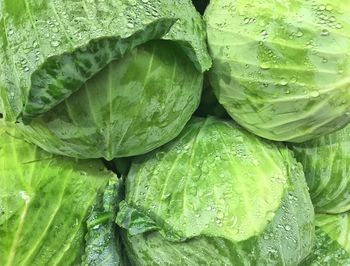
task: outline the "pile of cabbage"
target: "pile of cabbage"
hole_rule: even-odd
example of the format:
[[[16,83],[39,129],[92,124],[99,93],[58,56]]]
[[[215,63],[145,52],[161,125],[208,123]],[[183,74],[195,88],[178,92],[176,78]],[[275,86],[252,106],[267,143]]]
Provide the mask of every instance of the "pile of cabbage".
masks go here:
[[[0,227],[0,266],[55,265],[122,266],[135,265],[302,265],[350,265],[350,1],[311,0],[262,1],[228,0],[194,1],[186,0],[88,0],[82,1],[60,0],[0,0]]]

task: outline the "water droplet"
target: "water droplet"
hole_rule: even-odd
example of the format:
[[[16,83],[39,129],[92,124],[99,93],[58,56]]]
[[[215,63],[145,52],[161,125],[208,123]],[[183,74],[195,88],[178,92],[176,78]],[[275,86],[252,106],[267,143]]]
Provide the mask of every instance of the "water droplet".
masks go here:
[[[270,65],[268,63],[264,62],[260,64],[260,68],[264,70],[268,70],[270,67]]]
[[[284,227],[286,231],[290,231],[291,229],[292,228],[288,225],[287,225]]]
[[[342,25],[338,23],[339,24],[337,24],[334,26],[338,29],[341,29],[342,27]]]
[[[333,9],[333,7],[329,5],[327,5],[326,8],[327,11],[332,11]]]
[[[328,36],[329,35],[329,31],[327,29],[323,29],[321,32],[321,35],[324,36]]]
[[[60,42],[56,40],[52,40],[54,41],[50,41],[52,42],[50,43],[52,47],[58,47],[60,44]]]
[[[300,38],[301,37],[303,36],[303,32],[299,31],[296,33],[296,36]]]
[[[330,23],[331,22],[335,22],[336,20],[334,16],[333,16],[329,18]]]
[[[322,11],[326,10],[326,6],[324,5],[320,5],[318,9],[318,10]]]
[[[316,90],[315,90],[311,92],[310,95],[310,96],[315,98],[320,96],[320,92]]]
[[[262,36],[266,38],[268,36],[268,32],[266,30],[262,30],[261,33]]]
[[[13,29],[9,30],[8,34],[9,36],[13,34],[15,32],[12,30]]]
[[[286,79],[282,79],[280,82],[280,85],[285,86],[289,83],[288,82]]]
[[[52,26],[52,27],[51,31],[55,33],[58,33],[59,31],[60,30],[56,27]]]
[[[313,48],[313,43],[309,41],[309,42],[306,43],[306,46],[309,48]]]
[[[134,27],[134,24],[129,22],[128,24],[127,22],[127,27],[131,29],[135,28]]]

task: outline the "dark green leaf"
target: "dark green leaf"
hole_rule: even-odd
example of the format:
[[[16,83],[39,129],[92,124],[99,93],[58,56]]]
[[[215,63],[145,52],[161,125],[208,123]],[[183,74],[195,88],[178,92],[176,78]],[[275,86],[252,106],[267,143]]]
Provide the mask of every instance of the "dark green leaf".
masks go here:
[[[26,118],[32,118],[44,113],[64,100],[77,90],[89,79],[112,61],[119,58],[127,52],[139,45],[153,39],[163,38],[178,42],[200,71],[208,69],[210,65],[210,60],[207,54],[205,43],[205,32],[199,15],[195,16],[194,8],[189,0],[173,1],[147,1],[135,0],[131,1],[117,0],[95,1],[87,3],[83,1],[59,0],[20,0],[16,1],[8,0],[0,0],[0,45],[1,49],[0,58],[0,85],[6,113],[6,119],[13,121],[23,112]]]
[[[86,242],[85,254],[83,258],[83,265],[92,266],[114,266],[123,265],[121,257],[121,245],[116,226],[114,222],[116,214],[118,210],[118,204],[120,200],[120,183],[117,179],[113,179],[109,183],[105,190],[101,199],[94,207],[87,221],[88,232],[85,238]]]

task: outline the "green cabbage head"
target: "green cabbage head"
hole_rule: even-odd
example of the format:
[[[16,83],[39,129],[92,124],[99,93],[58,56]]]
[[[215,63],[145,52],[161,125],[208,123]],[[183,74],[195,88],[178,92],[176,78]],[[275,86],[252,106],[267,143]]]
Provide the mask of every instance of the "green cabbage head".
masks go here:
[[[336,132],[304,143],[292,145],[296,159],[303,165],[306,179],[309,187],[311,196],[316,212],[325,213],[342,213],[350,210],[350,124],[344,128]]]
[[[113,236],[113,216],[116,210],[117,200],[117,188],[119,182],[116,176],[105,169],[103,163],[99,160],[76,160],[69,158],[50,154],[31,144],[25,142],[14,128],[6,125],[0,119],[0,266],[62,265],[80,265],[84,255],[85,265],[99,265],[90,263],[90,261],[109,261],[112,257],[115,262],[119,261],[119,240]],[[112,206],[103,210],[103,215],[90,215],[91,209],[94,209],[93,214],[98,212],[96,203],[103,200],[104,205]],[[102,232],[109,230],[107,238]],[[111,216],[110,224],[108,228],[108,220]],[[106,189],[113,192],[105,193]],[[100,244],[96,247],[96,242]],[[95,238],[90,237],[94,234]]]
[[[316,242],[313,250],[304,262],[299,265],[301,266],[341,266],[346,266],[350,265],[350,230],[349,232],[350,224],[350,212],[335,215],[325,214],[316,214]]]
[[[296,265],[308,255],[313,245],[314,225],[314,213],[301,166],[284,146],[265,141],[249,133],[233,123],[212,118],[202,119],[194,118],[177,139],[159,149],[134,160],[126,181],[126,199],[120,203],[120,210],[117,216],[117,222],[120,227],[127,229],[124,233],[124,241],[129,259],[136,265]]]
[[[211,0],[205,14],[210,53],[213,59],[213,67],[210,72],[210,80],[219,101],[236,121],[251,132],[268,139],[280,141],[302,142],[331,132],[341,128],[350,122],[350,6],[348,1],[317,0],[311,1],[291,0],[287,1],[273,0],[264,1],[230,0]]]
[[[87,5],[79,1],[21,1],[4,0],[0,8],[0,16],[15,19],[3,19],[5,24],[0,30],[1,38],[0,62],[2,69],[0,73],[0,87],[2,102],[0,109],[4,114],[6,120],[24,122],[17,124],[27,139],[52,153],[81,158],[94,158],[103,157],[107,159],[143,154],[164,144],[178,135],[199,104],[204,71],[210,67],[211,61],[207,53],[204,27],[200,16],[195,9],[190,0],[172,1],[122,1],[118,0],[94,1]]]

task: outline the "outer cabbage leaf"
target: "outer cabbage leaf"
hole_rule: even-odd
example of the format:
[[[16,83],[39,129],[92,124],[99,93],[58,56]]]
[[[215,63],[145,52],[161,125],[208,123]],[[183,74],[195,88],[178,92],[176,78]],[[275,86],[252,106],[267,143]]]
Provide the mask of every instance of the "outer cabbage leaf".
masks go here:
[[[345,214],[333,215],[323,215],[325,214],[316,215],[316,223],[317,227],[316,232],[316,244],[311,254],[301,265],[306,266],[312,266],[316,265],[329,266],[339,265],[346,266],[350,265],[350,245],[349,241],[350,237],[350,230],[349,232],[350,220],[349,213],[343,213]]]
[[[132,156],[147,152],[162,145],[177,136],[198,106],[200,98],[202,83],[202,76],[178,46],[168,41],[155,41],[136,48],[121,59],[110,64],[107,68],[96,75],[77,92],[41,117],[32,121],[30,125],[19,125],[26,137],[49,152],[82,158],[96,158],[103,157],[110,160],[116,157]]]
[[[350,100],[350,21],[349,16],[350,6],[347,1],[336,1],[326,0],[304,1],[297,0],[285,1],[276,0],[251,2],[242,0],[211,0],[205,14],[207,29],[209,50],[213,59],[213,67],[210,72],[211,83],[220,102],[237,122],[257,135],[269,139],[281,141],[302,142],[335,131],[350,122]]]
[[[126,200],[122,202],[116,220],[118,225],[128,230],[125,239],[130,260],[136,265],[154,264],[159,265],[173,265],[181,258],[181,265],[210,265],[214,260],[221,264],[250,265],[257,263],[259,265],[295,265],[307,256],[312,246],[314,229],[313,220],[313,209],[309,196],[301,167],[286,148],[280,145],[261,140],[232,123],[211,118],[193,120],[176,140],[149,154],[135,159],[126,181]]]
[[[116,0],[96,1],[87,6],[84,2],[60,1],[16,1],[16,5],[11,1],[3,0],[2,15],[3,51],[0,55],[0,63],[3,67],[0,77],[1,90],[5,105],[5,118],[11,121],[22,114],[25,125],[20,125],[28,139],[51,153],[81,158],[96,158],[103,157],[110,160],[117,157],[131,156],[145,153],[162,145],[177,136],[198,106],[202,84],[203,71],[209,68],[211,62],[206,49],[205,32],[201,18],[189,0],[175,1],[143,1],[139,0],[127,1]],[[23,61],[23,67],[15,65],[17,61]],[[53,33],[49,38],[45,35]]]
[[[349,229],[350,223],[350,213],[346,212],[341,214],[335,215],[320,214],[316,215],[316,226],[320,227],[321,229],[328,234],[330,238],[336,241],[350,254],[350,233]]]
[[[89,79],[105,67],[113,60],[120,58],[126,52],[147,41],[163,37],[178,42],[201,72],[210,67],[210,60],[206,52],[205,37],[202,23],[189,0],[184,0],[172,2],[167,1],[115,0],[86,2],[66,0],[62,1],[52,0],[47,1],[21,0],[17,1],[7,0],[1,0],[0,5],[1,32],[0,45],[2,50],[0,59],[1,71],[0,81],[2,94],[5,104],[6,116],[7,120],[13,120],[23,112],[25,117],[34,117],[44,113],[65,99],[84,84]]]
[[[298,161],[303,165],[307,182],[309,186],[311,196],[316,212],[323,213],[342,213],[350,210],[350,126],[346,126],[345,128],[323,137],[300,144],[297,144],[292,146]]]
[[[109,183],[104,192],[103,196],[100,200],[94,207],[87,220],[88,232],[86,236],[86,243],[85,254],[83,258],[83,265],[94,266],[109,266],[124,265],[121,256],[121,245],[115,222],[114,221],[118,208],[118,204],[121,199],[121,183],[116,179],[112,179]]]
[[[43,151],[19,138],[16,132],[5,125],[1,121],[0,128],[0,257],[0,265],[8,266],[15,265],[74,265],[80,262],[84,249],[85,221],[90,209],[100,192],[114,175],[104,169],[101,161],[80,161],[54,156]]]

